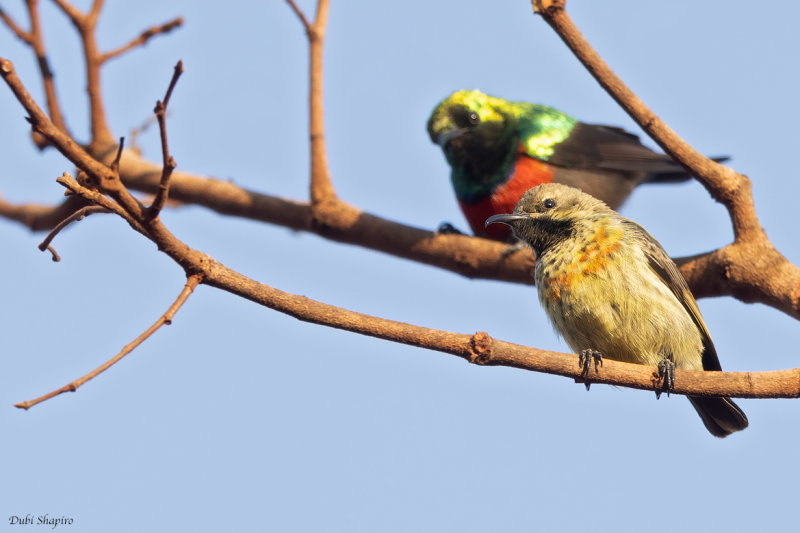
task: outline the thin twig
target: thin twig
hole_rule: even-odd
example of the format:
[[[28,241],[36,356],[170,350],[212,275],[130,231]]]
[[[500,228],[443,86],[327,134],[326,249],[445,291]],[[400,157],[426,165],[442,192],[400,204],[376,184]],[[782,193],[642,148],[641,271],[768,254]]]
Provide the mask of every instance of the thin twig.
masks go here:
[[[110,210],[102,206],[90,205],[82,208],[63,220],[52,229],[43,241],[39,244],[38,248],[42,251],[49,250],[53,256],[53,261],[56,262],[60,261],[60,258],[51,244],[52,240],[57,236],[59,232],[73,222],[80,221],[90,215],[100,213],[110,213]]]
[[[105,0],[94,0],[92,7],[90,11],[87,15],[87,17],[92,25],[94,25],[99,17],[101,11]]]
[[[313,30],[313,26],[302,11],[296,4],[294,0],[286,0],[289,5],[298,17],[303,25],[307,33],[310,34]]]
[[[66,0],[52,0],[70,19],[73,24],[80,30],[80,26],[84,23],[86,16],[79,10],[69,2]]]
[[[119,176],[120,162],[124,148],[124,143],[125,139],[124,137],[120,137],[117,149],[115,158],[112,162],[109,168],[115,173]]]
[[[13,33],[32,49],[36,57],[42,79],[49,116],[55,125],[63,131],[67,131],[66,125],[62,116],[55,89],[53,72],[50,67],[45,48],[38,9],[38,0],[26,0],[30,25],[30,31],[26,32],[19,27],[11,17],[0,8],[0,19],[10,28]],[[47,140],[34,130],[33,139],[36,146],[41,149],[48,145]]]
[[[153,115],[148,115],[147,119],[140,125],[136,127],[131,130],[129,136],[130,140],[129,143],[130,149],[136,153],[141,155],[142,151],[138,143],[138,136],[146,132],[152,124],[156,123],[156,117]]]
[[[28,45],[32,45],[32,38],[31,33],[24,31],[21,27],[17,25],[15,21],[0,7],[0,18],[18,38]]]
[[[182,25],[184,21],[183,17],[178,17],[164,24],[154,26],[143,31],[140,35],[133,39],[128,43],[114,50],[105,53],[100,56],[100,62],[104,63],[109,60],[115,58],[136,47],[144,46],[153,36],[165,34]]]
[[[166,124],[166,112],[169,101],[174,88],[180,76],[184,72],[182,61],[178,61],[174,68],[174,72],[164,98],[163,101],[157,101],[154,111],[159,127],[161,142],[163,164],[161,177],[158,190],[152,203],[148,210],[148,215],[152,218],[158,215],[166,203],[169,195],[169,185],[171,176],[177,165],[174,159],[169,152]]]
[[[163,101],[163,105],[164,111],[166,111],[171,95],[178,80],[184,71],[182,60],[180,60],[175,64],[173,75],[170,82]]]
[[[32,400],[17,403],[15,406],[26,410],[42,402],[66,392],[73,392],[86,383],[111,367],[136,348],[163,326],[171,324],[173,317],[188,299],[202,279],[201,274],[194,274],[187,277],[186,283],[178,297],[161,317],[151,326],[133,341],[127,345],[116,355],[92,371],[60,388]]]

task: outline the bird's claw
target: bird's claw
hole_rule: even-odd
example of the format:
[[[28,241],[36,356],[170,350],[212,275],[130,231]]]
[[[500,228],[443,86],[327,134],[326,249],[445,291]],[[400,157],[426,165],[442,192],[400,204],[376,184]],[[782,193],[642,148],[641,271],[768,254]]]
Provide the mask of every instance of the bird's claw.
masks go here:
[[[655,391],[657,399],[661,397],[662,392],[666,392],[668,397],[670,392],[674,388],[675,374],[675,365],[669,358],[665,357],[657,364],[658,376],[662,383],[661,388]]]
[[[435,233],[445,235],[464,235],[464,233],[458,229],[448,222],[442,222],[438,227]]]
[[[590,371],[592,359],[594,361],[595,373],[599,373],[599,367],[602,367],[603,363],[602,358],[602,353],[596,350],[588,349],[580,351],[579,358],[579,366],[581,369],[581,376],[585,378],[587,377]],[[587,391],[590,389],[591,382],[587,381],[585,383]]]

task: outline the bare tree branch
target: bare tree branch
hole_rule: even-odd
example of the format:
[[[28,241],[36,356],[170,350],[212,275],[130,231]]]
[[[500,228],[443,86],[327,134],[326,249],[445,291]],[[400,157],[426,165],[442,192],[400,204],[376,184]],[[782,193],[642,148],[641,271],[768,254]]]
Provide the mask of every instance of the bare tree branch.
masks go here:
[[[153,36],[165,34],[182,25],[184,21],[182,17],[178,17],[170,21],[161,25],[151,27],[143,31],[140,35],[133,39],[125,45],[111,51],[104,53],[100,56],[100,62],[104,63],[111,59],[115,58],[137,47],[145,45]]]
[[[516,254],[505,263],[499,260],[505,245],[477,238],[435,234],[372,216],[338,199],[332,186],[325,153],[322,100],[322,46],[327,19],[328,1],[319,0],[313,26],[292,0],[286,0],[305,26],[310,45],[310,117],[311,164],[310,203],[299,203],[250,192],[227,183],[171,172],[163,115],[161,119],[163,166],[155,170],[118,144],[112,152],[107,141],[95,128],[96,118],[103,127],[106,120],[92,108],[92,140],[88,153],[44,114],[22,84],[9,61],[0,58],[0,74],[30,116],[29,123],[81,171],[76,181],[66,173],[56,181],[94,207],[82,212],[107,210],[119,215],[185,270],[188,282],[178,298],[163,317],[116,356],[91,373],[47,395],[18,405],[26,409],[45,399],[75,389],[116,362],[169,320],[200,282],[212,286],[308,322],[456,355],[476,364],[508,366],[566,376],[576,379],[653,390],[661,389],[657,371],[652,367],[608,361],[601,371],[584,376],[575,357],[528,348],[496,340],[481,332],[469,335],[431,329],[359,313],[287,293],[248,278],[177,239],[157,216],[150,216],[127,186],[155,192],[154,205],[162,206],[168,191],[177,198],[205,205],[221,211],[315,232],[329,239],[346,241],[466,273],[515,277],[514,281],[532,282],[531,254]],[[723,172],[723,180],[708,174],[704,182],[708,188],[722,187],[719,198],[729,206],[734,222],[743,221],[735,243],[716,251],[684,260],[683,271],[698,270],[697,280],[719,267],[727,270],[714,287],[718,294],[739,291],[745,298],[752,294],[794,316],[800,316],[799,284],[758,287],[735,258],[724,255],[750,239],[763,247],[765,241],[757,241],[761,226],[749,216],[741,191],[749,188],[746,178],[728,191],[730,171],[711,168],[708,172]],[[677,371],[675,394],[746,397],[800,397],[800,368],[776,372],[736,373]],[[90,101],[99,100],[99,56],[93,34],[103,3],[96,0],[89,14],[82,14],[65,0],[53,0],[75,24],[83,40],[89,80]],[[563,3],[535,0],[539,8],[558,18],[563,14]],[[161,109],[162,115],[179,72],[177,68]],[[64,223],[78,218],[82,208],[77,207]],[[90,153],[115,158],[109,162],[97,160]],[[648,114],[648,125],[656,124],[654,115]],[[693,163],[691,153],[682,164]],[[784,266],[773,262],[768,268]],[[794,299],[785,298],[787,289]]]
[[[92,151],[114,144],[114,139],[108,126],[102,97],[100,72],[102,64],[101,55],[98,49],[95,32],[96,25],[103,4],[102,0],[95,0],[89,13],[85,14],[81,12],[66,0],[53,0],[56,5],[68,16],[78,32],[82,44],[86,69],[87,89],[89,102],[91,138],[88,149]]]
[[[211,257],[188,246],[172,235],[159,218],[142,218],[140,212],[127,210],[127,206],[113,201],[64,174],[58,181],[74,193],[95,204],[108,208],[123,217],[136,229],[151,240],[186,271],[189,278],[226,291],[305,321],[456,355],[476,364],[508,366],[568,376],[582,382],[586,380],[652,390],[660,389],[656,369],[639,365],[609,361],[601,372],[585,376],[573,357],[494,340],[486,333],[467,335],[431,329],[367,315],[321,303],[302,296],[290,294],[253,280],[226,267]],[[759,373],[731,373],[678,371],[674,392],[680,394],[755,397],[797,397],[800,393],[800,369]],[[89,165],[84,162],[85,151],[61,135],[44,116],[38,127],[67,158],[101,174],[89,176],[82,181],[89,183],[104,182],[108,168],[104,164]],[[16,84],[10,63],[0,59],[0,71],[11,86]],[[74,389],[76,381],[43,398]],[[136,346],[131,346],[102,367],[106,368]],[[15,94],[25,94],[24,88],[15,87]],[[29,407],[33,403],[23,402],[20,407]],[[37,110],[25,108],[34,115]],[[141,339],[153,332],[153,327]]]
[[[87,16],[88,22],[93,26],[95,25],[102,9],[105,0],[94,0],[92,7],[90,11]]]
[[[74,392],[84,384],[110,368],[131,352],[163,326],[171,324],[174,316],[187,300],[201,280],[201,275],[191,275],[177,298],[162,316],[151,326],[138,337],[126,346],[116,355],[92,371],[60,388],[32,400],[20,402],[14,406],[26,410],[42,402],[66,392]]]
[[[152,217],[157,216],[163,208],[168,198],[170,178],[177,165],[173,157],[170,155],[168,146],[166,124],[166,110],[173,90],[180,76],[183,72],[183,66],[182,61],[178,61],[174,68],[174,72],[164,98],[163,101],[157,101],[154,112],[159,125],[162,153],[162,171],[158,189],[152,204],[148,210],[148,215]]]
[[[313,32],[313,26],[302,11],[297,5],[294,0],[286,0],[289,5],[298,17],[303,25],[305,29],[307,34]]]
[[[32,49],[36,57],[41,76],[49,115],[55,126],[67,133],[67,128],[61,112],[55,88],[54,75],[50,67],[45,48],[38,8],[38,0],[27,0],[26,4],[31,28],[29,32],[25,32],[0,8],[0,17],[13,33]],[[33,136],[34,144],[42,150],[47,144],[44,138],[34,131]]]
[[[32,37],[30,33],[23,30],[0,6],[0,18],[18,38],[28,45],[32,45]]]
[[[86,201],[78,196],[70,196],[63,202],[56,206],[47,206],[35,204],[31,204],[15,205],[0,198],[0,216],[16,221],[34,231],[44,231],[52,229],[61,221],[83,207],[87,205]]]
[[[324,224],[327,215],[340,209],[346,209],[350,207],[339,202],[332,184],[328,165],[324,134],[323,84],[323,42],[327,22],[328,0],[318,0],[315,21],[312,25],[293,0],[286,0],[298,16],[305,28],[309,43],[309,102],[310,164],[311,171],[310,190],[312,213]]]
[[[104,207],[92,205],[84,207],[67,217],[59,223],[50,231],[45,239],[38,245],[39,249],[43,251],[47,250],[51,252],[54,262],[60,261],[60,257],[52,247],[51,242],[63,229],[73,222],[82,220],[92,214],[112,212]]]
[[[66,0],[52,0],[69,18],[75,27],[80,30],[80,26],[84,23],[85,15],[82,13],[69,2]]]
[[[601,372],[584,376],[577,362],[577,357],[525,347],[492,339],[485,333],[466,335],[417,326],[355,312],[318,302],[305,297],[284,292],[253,280],[224,266],[209,256],[188,247],[163,228],[157,233],[151,231],[145,234],[187,271],[201,274],[202,282],[305,321],[397,342],[457,355],[475,364],[508,366],[570,377],[579,382],[603,383],[650,390],[660,390],[657,368],[607,360]],[[800,369],[770,372],[734,373],[677,370],[674,393],[680,394],[758,398],[800,397]],[[71,187],[78,195],[92,192],[81,188],[76,182]],[[161,224],[156,218],[152,224]]]
[[[566,12],[566,0],[533,0],[534,11],[543,17],[598,82],[631,117],[666,152],[678,161],[705,186],[712,196],[727,208],[732,222],[735,238],[734,243],[699,257],[686,259],[682,271],[688,277],[699,278],[697,295],[710,295],[721,289],[745,302],[764,302],[788,313],[796,318],[800,318],[800,269],[791,263],[771,244],[758,220],[752,196],[751,182],[747,177],[704,156],[683,140],[637,97],[611,69],[583,36]]]
[[[243,189],[231,183],[175,172],[170,183],[170,196],[182,202],[204,205],[221,213],[251,218],[316,233],[326,238],[359,245],[450,270],[466,276],[532,283],[532,255],[517,254],[506,261],[501,261],[502,246],[481,239],[462,236],[439,236],[431,232],[386,220],[363,212],[337,199],[312,205],[274,197]],[[715,251],[679,260],[681,270],[697,297],[731,295],[748,302],[759,301],[800,319],[800,283],[795,283],[797,268],[785,261],[775,261],[774,254],[763,253],[756,247],[746,247],[736,243]],[[130,187],[157,194],[163,169],[140,159],[137,155],[126,152],[123,157],[122,180]],[[315,175],[327,175],[323,146],[318,157],[312,156]],[[768,266],[776,264],[788,273],[772,279]],[[745,256],[752,267],[747,272],[738,267]],[[321,116],[321,105],[311,115]],[[319,198],[330,198],[324,193]]]

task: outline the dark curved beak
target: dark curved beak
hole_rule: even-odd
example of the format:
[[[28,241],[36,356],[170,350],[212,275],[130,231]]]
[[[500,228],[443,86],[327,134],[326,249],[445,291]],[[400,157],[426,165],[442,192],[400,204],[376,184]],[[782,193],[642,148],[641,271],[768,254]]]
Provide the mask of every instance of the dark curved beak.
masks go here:
[[[444,148],[449,141],[459,138],[462,135],[467,132],[467,128],[455,128],[440,134],[434,142],[442,148]]]
[[[496,223],[502,223],[507,225],[512,226],[514,221],[521,220],[528,218],[528,215],[515,214],[497,214],[492,216],[487,219],[485,223],[485,227],[487,227],[491,224]]]

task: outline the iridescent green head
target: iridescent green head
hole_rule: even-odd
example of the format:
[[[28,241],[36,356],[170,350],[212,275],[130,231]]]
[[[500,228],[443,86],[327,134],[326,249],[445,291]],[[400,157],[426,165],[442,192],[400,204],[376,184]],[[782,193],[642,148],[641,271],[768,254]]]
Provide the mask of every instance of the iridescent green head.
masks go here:
[[[512,102],[489,96],[477,90],[461,90],[454,93],[438,104],[428,120],[427,129],[432,141],[441,146],[452,169],[451,177],[459,199],[468,200],[488,195],[498,186],[507,180],[516,154],[522,151],[531,156],[546,162],[553,153],[556,145],[566,139],[577,121],[553,108],[522,102]]]
[[[451,167],[462,169],[471,173],[483,173],[497,168],[507,157],[514,141],[518,111],[510,103],[500,99],[491,97],[475,90],[464,90],[455,92],[438,104],[428,120],[427,129],[432,141],[441,147]]]

